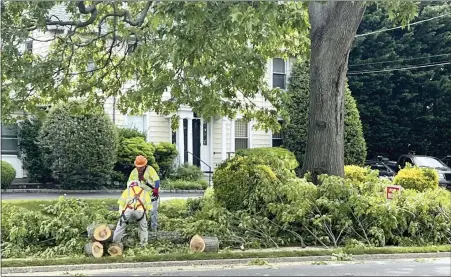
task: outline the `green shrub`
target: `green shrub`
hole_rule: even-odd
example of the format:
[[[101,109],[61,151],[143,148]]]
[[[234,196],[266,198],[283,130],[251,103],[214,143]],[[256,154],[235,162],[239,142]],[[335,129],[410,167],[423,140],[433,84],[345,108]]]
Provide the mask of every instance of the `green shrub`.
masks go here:
[[[346,165],[344,169],[345,174],[345,178],[350,180],[354,182],[361,183],[367,182],[374,183],[378,183],[379,181],[379,175],[377,171],[376,170],[372,170],[368,167],[363,167],[352,165]]]
[[[288,170],[292,170],[296,169],[299,165],[294,154],[288,150],[283,148],[277,147],[261,147],[263,148],[244,149],[238,150],[236,154],[238,156],[244,156],[257,157],[262,158],[265,164],[269,165],[273,167],[278,168],[282,167]]]
[[[179,180],[175,180],[165,179],[161,184],[161,189],[176,190],[174,189],[181,190],[203,190],[207,188],[208,187],[208,183],[207,181],[202,179],[201,180],[193,181]]]
[[[203,178],[204,174],[200,168],[198,166],[186,164],[184,164],[181,166],[176,168],[174,172],[170,175],[170,179],[175,180],[195,181],[200,180]]]
[[[419,191],[423,191],[429,189],[434,189],[438,188],[439,184],[439,177],[437,172],[435,169],[414,167],[408,166],[399,171],[397,175],[395,176],[394,180],[394,184],[399,185],[406,189],[413,189]]]
[[[39,132],[42,126],[42,122],[38,117],[34,117],[31,119],[27,119],[24,121],[19,123],[18,127],[18,146],[20,158],[23,164],[24,169],[26,169],[28,173],[27,175],[30,181],[44,183],[52,181],[52,173],[50,169],[45,164],[43,160],[43,156],[40,148],[38,142]]]
[[[155,159],[160,168],[160,178],[164,179],[170,175],[173,170],[175,158],[177,157],[178,153],[178,152],[175,145],[171,143],[167,142],[160,142],[162,143],[155,144]]]
[[[40,131],[39,140],[39,145],[43,154],[43,159],[45,166],[51,169],[53,177],[61,184],[64,189],[95,189],[107,184],[116,159],[117,149],[117,135],[115,126],[110,119],[101,108],[89,109],[82,102],[69,102],[71,103],[58,104],[52,108],[46,118]]]
[[[293,151],[301,167],[303,163],[306,145],[308,120],[309,98],[309,64],[306,62],[296,64],[293,69],[292,75],[288,87],[288,96],[285,106],[285,110],[288,115],[286,122],[282,125],[282,132],[284,136],[283,146],[292,151]],[[356,101],[352,96],[348,86],[346,86],[345,95],[345,112],[344,121],[345,125],[344,130],[344,154],[345,164],[363,165],[366,159],[366,143],[364,139],[362,125],[357,107]]]
[[[118,137],[120,142],[124,139],[128,139],[133,138],[140,137],[146,140],[146,134],[142,132],[135,128],[118,128],[117,126],[118,133]]]
[[[145,157],[148,161],[148,165],[152,166],[158,173],[159,167],[155,160],[154,153],[155,149],[152,143],[147,142],[141,137],[132,137],[134,138],[124,139],[119,143],[117,162],[114,169],[118,172],[122,173],[124,178],[122,182],[126,182],[131,172],[134,168],[134,163],[136,156],[141,155]],[[121,175],[116,175],[117,181],[121,181],[119,177]]]
[[[12,165],[5,161],[1,161],[1,189],[7,189],[11,184],[16,177],[16,172]]]

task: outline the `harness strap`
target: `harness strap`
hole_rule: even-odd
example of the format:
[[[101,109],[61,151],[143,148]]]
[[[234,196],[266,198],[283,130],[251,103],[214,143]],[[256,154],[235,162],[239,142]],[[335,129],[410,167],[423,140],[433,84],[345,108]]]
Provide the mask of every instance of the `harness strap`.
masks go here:
[[[145,206],[141,199],[140,198],[141,195],[144,190],[142,188],[141,191],[138,193],[136,193],[135,188],[135,186],[130,187],[132,188],[134,195],[134,200],[136,200],[140,203],[134,207],[128,203],[126,205],[124,209],[122,210],[121,217],[125,223],[126,222],[128,221],[125,216],[125,211],[128,209],[132,209],[136,211],[139,207],[143,207],[143,214],[140,219],[137,220],[137,222],[141,221],[146,215],[146,211]],[[120,221],[120,226],[122,226],[123,221]]]

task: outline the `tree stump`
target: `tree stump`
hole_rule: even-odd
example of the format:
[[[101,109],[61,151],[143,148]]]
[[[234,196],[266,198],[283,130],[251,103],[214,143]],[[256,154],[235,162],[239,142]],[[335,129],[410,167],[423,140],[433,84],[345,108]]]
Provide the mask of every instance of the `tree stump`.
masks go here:
[[[122,243],[111,243],[108,247],[107,251],[109,255],[113,257],[117,256],[121,256],[123,253],[123,251],[124,247]]]
[[[190,242],[190,249],[195,252],[218,252],[219,250],[219,239],[216,237],[211,237],[195,235],[196,236],[193,236]]]
[[[85,245],[85,252],[88,256],[92,256],[93,257],[98,258],[102,257],[104,253],[104,249],[103,245],[99,242],[91,242]]]
[[[111,241],[113,237],[113,233],[112,230],[108,224],[92,224],[87,227],[88,237],[89,238],[94,241],[102,242],[106,242]]]

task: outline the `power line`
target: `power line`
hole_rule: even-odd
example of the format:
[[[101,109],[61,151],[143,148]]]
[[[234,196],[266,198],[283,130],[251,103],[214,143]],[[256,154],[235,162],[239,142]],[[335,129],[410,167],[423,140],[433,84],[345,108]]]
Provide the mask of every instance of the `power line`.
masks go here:
[[[451,64],[451,61],[447,61],[445,62],[432,64],[428,64],[416,66],[407,67],[399,68],[394,68],[388,69],[390,68],[379,70],[368,71],[352,72],[348,72],[347,76],[348,75],[355,75],[364,74],[379,73],[384,72],[401,71],[415,69],[425,68],[438,66],[442,66]]]
[[[391,28],[383,29],[371,32],[360,34],[358,34],[354,37],[361,37],[375,34],[379,33],[393,30],[398,29],[405,27],[406,26],[398,26]],[[427,19],[415,22],[408,24],[410,26],[415,25],[433,20],[447,16],[451,15],[451,13],[446,13],[448,14],[445,14]]]
[[[394,63],[398,62],[415,60],[422,59],[433,58],[437,57],[450,56],[451,54],[451,53],[447,53],[449,54],[442,54],[425,56],[421,57],[405,58],[400,59],[396,60],[388,61],[383,61],[368,63],[362,62],[364,63],[359,63],[348,65],[348,67],[352,67],[368,65],[384,64],[389,63]]]

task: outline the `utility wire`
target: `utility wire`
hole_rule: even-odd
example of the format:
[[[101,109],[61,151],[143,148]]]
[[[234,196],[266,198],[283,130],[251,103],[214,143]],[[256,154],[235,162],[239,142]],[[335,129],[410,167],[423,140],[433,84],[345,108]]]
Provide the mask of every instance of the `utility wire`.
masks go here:
[[[450,56],[451,54],[451,53],[447,53],[449,54],[444,54],[432,55],[420,57],[404,58],[396,60],[388,61],[381,61],[377,62],[365,63],[366,62],[351,64],[347,66],[349,67],[354,67],[367,65],[371,65],[391,63],[395,63],[399,62],[415,60],[422,59],[432,58],[439,57]]]
[[[399,26],[391,28],[383,29],[371,32],[360,34],[358,34],[354,37],[361,37],[375,34],[393,30],[398,29],[405,27],[406,26]],[[451,13],[447,13],[445,14],[427,19],[415,22],[408,24],[408,26],[416,25],[422,23],[426,22],[440,18],[451,15]]]
[[[451,64],[451,61],[447,61],[445,62],[438,63],[432,64],[426,64],[422,65],[414,66],[399,68],[394,68],[388,69],[390,68],[379,70],[368,71],[352,72],[348,72],[347,76],[348,75],[355,75],[364,74],[379,73],[384,72],[401,71],[415,69],[425,68],[438,66],[442,66]]]

